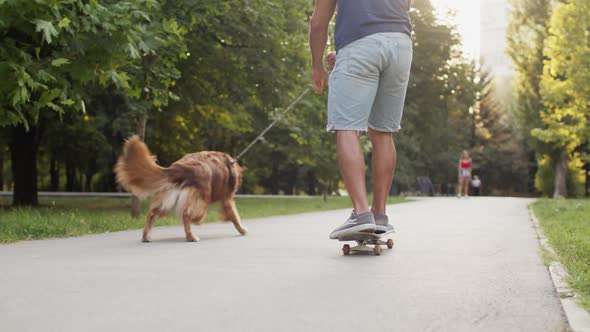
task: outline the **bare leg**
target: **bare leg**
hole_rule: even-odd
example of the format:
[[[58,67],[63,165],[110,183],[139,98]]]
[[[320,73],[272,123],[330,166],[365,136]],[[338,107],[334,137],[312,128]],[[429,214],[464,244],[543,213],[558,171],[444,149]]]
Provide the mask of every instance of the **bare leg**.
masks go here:
[[[373,213],[385,214],[387,199],[391,188],[396,162],[396,151],[391,132],[380,132],[369,128],[369,133],[373,146],[372,165],[374,193],[372,207],[371,209]]]
[[[338,157],[340,171],[346,187],[352,201],[356,214],[364,213],[369,211],[365,181],[365,166],[364,157],[360,145],[358,131],[341,130],[336,132],[337,153]]]
[[[461,176],[459,176],[458,186],[458,190],[457,195],[460,196],[461,196],[462,189],[463,185],[463,177]]]
[[[237,231],[242,235],[246,235],[248,231],[246,227],[244,227],[241,223],[239,214],[236,208],[235,203],[233,199],[232,199],[222,203],[223,210],[226,220],[229,219],[234,225]]]
[[[156,208],[152,208],[148,214],[145,227],[144,228],[143,233],[142,242],[150,242],[150,235],[151,229],[156,218],[160,213],[160,211]]]
[[[464,192],[467,197],[469,194],[469,184],[470,182],[468,178],[466,177],[464,177]]]

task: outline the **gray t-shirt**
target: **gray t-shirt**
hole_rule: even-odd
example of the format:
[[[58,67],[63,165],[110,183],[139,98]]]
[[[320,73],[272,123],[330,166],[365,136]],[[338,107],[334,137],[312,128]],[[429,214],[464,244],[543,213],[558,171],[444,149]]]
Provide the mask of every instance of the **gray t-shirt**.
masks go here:
[[[410,3],[411,0],[338,0],[338,10],[336,21],[335,42],[337,51],[341,48],[350,43],[369,35],[382,32],[401,32],[411,35],[411,23],[409,15]]]

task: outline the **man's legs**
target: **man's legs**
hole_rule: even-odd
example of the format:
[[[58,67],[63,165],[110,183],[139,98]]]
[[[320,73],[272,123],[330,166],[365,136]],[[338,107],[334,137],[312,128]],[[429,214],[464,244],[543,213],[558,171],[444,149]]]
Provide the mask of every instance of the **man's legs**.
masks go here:
[[[328,99],[328,130],[336,130],[337,151],[341,175],[352,201],[355,211],[345,223],[330,234],[330,238],[334,239],[358,232],[374,231],[383,233],[391,228],[385,215],[379,215],[379,230],[375,217],[369,208],[365,184],[365,167],[364,156],[361,149],[358,132],[370,127],[382,132],[393,132],[399,130],[412,56],[412,39],[403,33],[369,35],[364,38],[362,43],[352,43],[340,50],[336,58],[336,65],[330,77],[330,91]],[[377,148],[376,162],[378,201],[373,207],[384,212],[395,163],[395,151],[391,134],[370,134]],[[390,143],[385,143],[384,138],[388,138]]]
[[[376,226],[374,216],[369,210],[366,194],[365,179],[365,167],[364,156],[361,149],[358,130],[336,130],[336,137],[337,153],[341,174],[351,199],[354,207],[354,211],[345,223],[334,230],[330,235],[330,239],[337,239],[343,236],[359,233],[372,233],[376,230]]]
[[[373,148],[372,163],[373,181],[374,191],[373,202],[371,210],[374,214],[386,214],[386,205],[392,182],[396,163],[396,151],[391,132],[380,132],[369,128],[369,133]]]
[[[337,130],[336,135],[337,153],[340,171],[346,187],[352,201],[355,212],[359,214],[369,211],[365,182],[365,163],[359,140],[359,135],[358,131],[346,130]]]

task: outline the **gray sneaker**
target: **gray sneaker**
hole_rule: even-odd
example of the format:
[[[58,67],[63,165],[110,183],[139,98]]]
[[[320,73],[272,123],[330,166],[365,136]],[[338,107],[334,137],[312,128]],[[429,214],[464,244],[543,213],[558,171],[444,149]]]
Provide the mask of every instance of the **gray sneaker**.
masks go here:
[[[381,234],[395,231],[393,225],[389,224],[387,215],[382,214],[376,214],[374,215],[376,226],[375,234]]]
[[[372,233],[376,230],[374,215],[370,212],[362,213],[357,215],[353,210],[353,212],[346,222],[342,225],[334,230],[330,235],[330,239],[337,239],[340,237],[357,233]]]

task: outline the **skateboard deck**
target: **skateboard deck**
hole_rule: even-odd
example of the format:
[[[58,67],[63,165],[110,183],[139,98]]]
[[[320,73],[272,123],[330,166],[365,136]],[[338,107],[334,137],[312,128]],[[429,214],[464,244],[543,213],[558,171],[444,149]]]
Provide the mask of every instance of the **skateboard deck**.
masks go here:
[[[382,234],[368,233],[360,233],[344,236],[337,239],[342,242],[353,241],[357,242],[357,246],[352,247],[348,244],[343,245],[342,250],[344,255],[348,255],[352,252],[372,252],[377,256],[381,254],[382,250],[382,246],[385,245],[390,249],[392,249],[394,244],[393,239],[390,238],[385,241],[384,238],[391,234],[395,231],[391,231]]]

